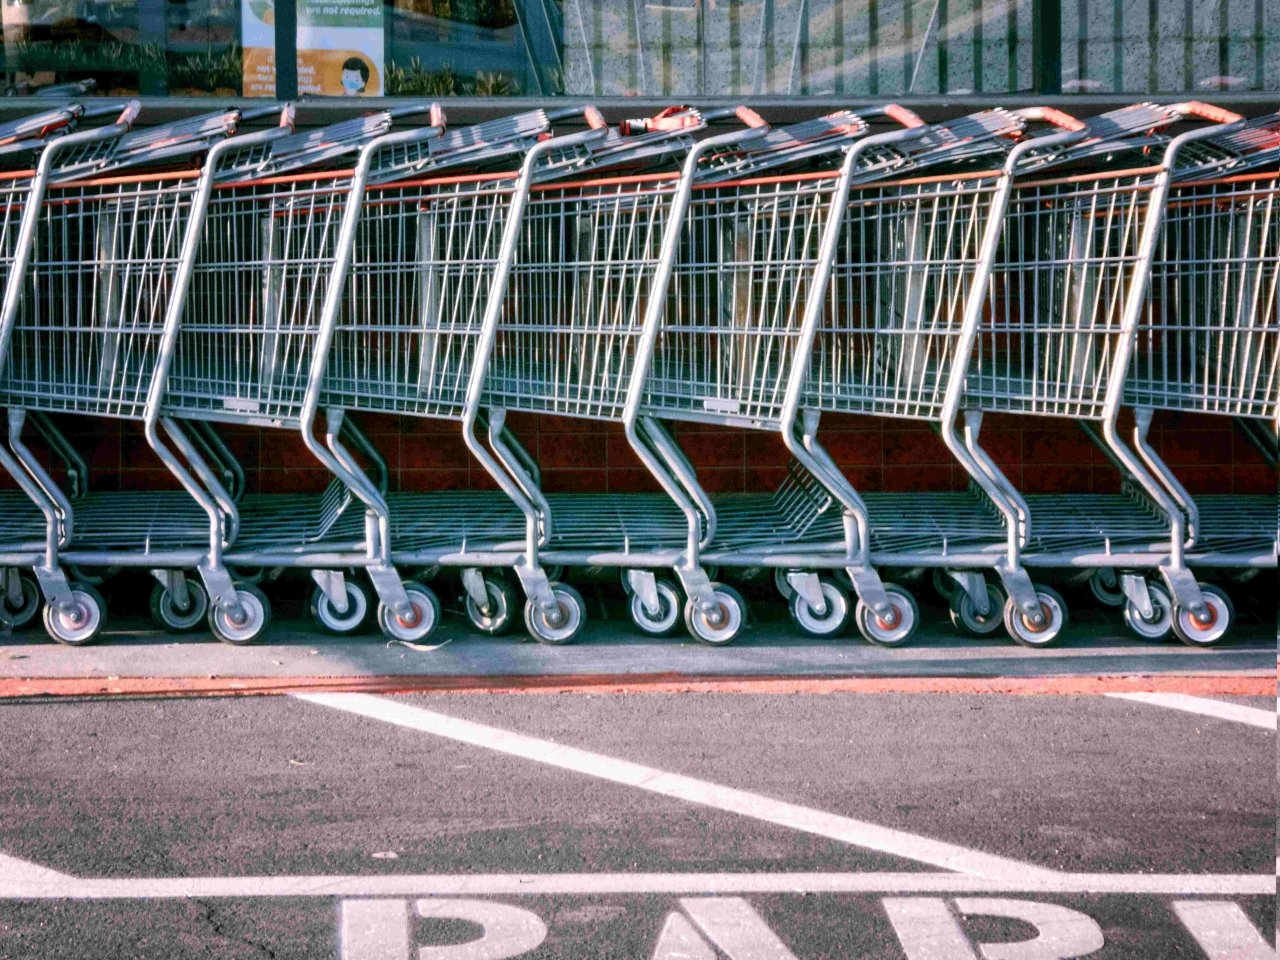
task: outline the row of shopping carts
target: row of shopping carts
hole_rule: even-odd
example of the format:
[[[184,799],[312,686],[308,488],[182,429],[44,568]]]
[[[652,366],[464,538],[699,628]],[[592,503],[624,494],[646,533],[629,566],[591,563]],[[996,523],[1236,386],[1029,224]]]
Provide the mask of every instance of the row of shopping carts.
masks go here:
[[[879,645],[904,644],[920,623],[916,599],[898,581],[933,575],[960,630],[1045,647],[1063,636],[1068,608],[1040,572],[1088,581],[1140,637],[1212,645],[1232,626],[1231,599],[1205,572],[1275,569],[1279,536],[1275,496],[1190,496],[1147,439],[1154,411],[1194,411],[1236,420],[1274,458],[1280,373],[1280,114],[1249,120],[1194,102],[1134,105],[1082,121],[1052,108],[994,109],[930,126],[899,105],[842,112],[775,130],[750,110],[673,109],[610,127],[593,107],[531,113],[450,130],[438,106],[406,106],[296,133],[291,106],[261,130],[266,113],[231,110],[135,131],[136,103],[104,126],[74,103],[0,129],[1,255],[5,281],[0,317],[0,404],[9,414],[0,462],[21,489],[0,493],[0,617],[12,628],[42,617],[51,637],[72,645],[95,639],[107,613],[93,582],[104,568],[137,567],[153,573],[152,614],[170,631],[210,628],[224,641],[244,644],[264,635],[272,610],[252,571],[295,568],[311,574],[315,621],[337,634],[361,630],[372,615],[388,638],[421,641],[440,623],[440,601],[419,571],[456,570],[471,623],[495,635],[523,622],[536,640],[564,644],[580,634],[588,609],[559,569],[620,569],[635,627],[656,636],[684,627],[706,644],[730,643],[749,619],[744,597],[715,572],[770,573],[804,634],[833,637],[851,626]],[[930,423],[971,479],[967,492],[859,495],[818,440],[822,413],[854,413]],[[1125,476],[1122,493],[1023,495],[979,444],[985,411],[1077,419]],[[509,410],[617,423],[661,494],[544,493],[537,463],[506,426]],[[350,417],[367,412],[452,420],[498,490],[390,492],[383,459]],[[774,493],[709,496],[669,423],[709,423],[778,434],[794,459]],[[135,420],[181,490],[92,492],[84,463],[49,413]],[[333,478],[323,495],[252,493],[216,425],[248,425],[295,432]],[[53,459],[26,445],[29,424]]]

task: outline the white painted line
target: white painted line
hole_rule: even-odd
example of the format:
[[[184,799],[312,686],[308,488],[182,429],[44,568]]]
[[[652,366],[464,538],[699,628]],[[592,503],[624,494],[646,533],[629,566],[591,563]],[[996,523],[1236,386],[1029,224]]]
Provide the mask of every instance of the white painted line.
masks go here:
[[[29,862],[21,859],[0,853],[0,888],[11,883],[45,883],[56,884],[76,881],[74,877]]]
[[[1105,946],[1102,930],[1090,916],[1057,904],[1002,898],[959,898],[954,901],[956,911],[963,916],[990,916],[1018,920],[1035,928],[1037,935],[1029,940],[978,944],[980,955],[987,960],[1066,960],[1094,953]],[[909,960],[977,960],[978,955],[944,900],[933,898],[888,899],[883,900],[883,906]]]
[[[1203,950],[1208,960],[1276,960],[1277,952],[1262,936],[1237,904],[1224,902],[1202,901],[1182,901],[1173,903],[1173,910]]]
[[[1105,695],[1113,698],[1133,701],[1249,725],[1273,731],[1277,731],[1277,712],[1227,702],[1175,693],[1112,693]]]
[[[406,960],[411,952],[407,904],[402,900],[376,899],[343,900],[340,909],[339,929],[340,957],[344,960]]]
[[[999,880],[963,874],[930,872],[780,873],[488,874],[441,875],[387,874],[366,876],[338,875],[96,879],[67,877],[56,881],[10,880],[0,875],[0,899],[112,899],[330,897],[453,897],[545,895],[587,896],[604,895],[890,894],[986,894],[1009,893],[1154,895],[1159,896],[1276,896],[1275,874],[1058,874],[1047,877],[1014,877]]]
[[[365,694],[293,694],[298,699],[485,748],[688,802],[726,811],[795,830],[962,873],[1022,882],[1030,878],[1048,878],[1059,875],[1051,870],[866,822],[817,810],[567,746],[441,714],[404,703]]]
[[[683,898],[681,905],[706,937],[731,960],[796,960],[795,956],[781,941],[750,904],[738,897],[726,898]]]

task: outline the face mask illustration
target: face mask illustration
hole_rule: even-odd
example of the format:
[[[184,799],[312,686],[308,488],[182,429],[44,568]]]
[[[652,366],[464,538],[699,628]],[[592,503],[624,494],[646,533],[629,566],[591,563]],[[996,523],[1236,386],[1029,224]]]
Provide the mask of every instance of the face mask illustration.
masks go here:
[[[349,71],[343,70],[341,80],[344,90],[349,93],[354,94],[360,92],[363,88],[365,84],[359,72],[355,71]]]

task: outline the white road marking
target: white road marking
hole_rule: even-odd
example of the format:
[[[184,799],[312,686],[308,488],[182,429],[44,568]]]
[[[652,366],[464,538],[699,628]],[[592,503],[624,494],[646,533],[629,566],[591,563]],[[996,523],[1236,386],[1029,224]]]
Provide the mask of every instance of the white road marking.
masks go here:
[[[1203,950],[1208,960],[1276,960],[1277,952],[1262,936],[1237,904],[1212,901],[1178,901],[1172,905],[1175,913]]]
[[[55,884],[75,881],[74,877],[38,865],[25,860],[0,853],[0,890],[8,883],[18,883]]]
[[[715,951],[697,932],[692,925],[682,914],[673,912],[669,914],[660,933],[652,960],[717,960]]]
[[[870,823],[817,810],[524,735],[449,716],[401,702],[364,694],[293,694],[297,699],[379,720],[688,802],[721,810],[833,840],[960,872],[998,879],[1050,878],[1059,874],[1051,870]]]
[[[956,911],[963,916],[979,915],[1016,919],[1037,928],[1037,937],[1024,941],[977,944],[984,960],[1068,960],[1095,952],[1105,945],[1099,924],[1085,914],[1056,904],[1014,899],[961,898],[954,901]],[[909,960],[978,960],[971,944],[944,900],[933,898],[890,899],[883,900],[884,908]]]
[[[740,898],[710,898],[682,899],[681,905],[709,940],[732,960],[796,960],[795,956],[779,939],[750,904]]]
[[[1227,702],[1175,693],[1135,693],[1111,693],[1105,695],[1113,698],[1122,699],[1193,713],[1270,730],[1275,732],[1277,728],[1277,712]]]
[[[343,900],[340,909],[339,929],[340,957],[344,960],[407,960],[410,956],[409,928],[407,903],[402,900],[379,899],[375,900]]]
[[[506,904],[489,901],[450,899],[426,899],[417,901],[416,910],[419,917],[428,918],[462,920],[480,925],[483,929],[482,937],[462,944],[420,946],[418,953],[419,960],[505,960],[531,951],[540,946],[547,936],[548,929],[540,917],[528,910]]]
[[[1206,896],[1276,896],[1275,874],[1063,874],[995,879],[962,874],[921,872],[809,873],[644,873],[412,875],[408,874],[215,877],[176,877],[104,879],[59,876],[59,880],[13,879],[0,873],[0,899],[116,899],[219,898],[436,896],[607,895],[888,894],[989,894],[1008,893]]]

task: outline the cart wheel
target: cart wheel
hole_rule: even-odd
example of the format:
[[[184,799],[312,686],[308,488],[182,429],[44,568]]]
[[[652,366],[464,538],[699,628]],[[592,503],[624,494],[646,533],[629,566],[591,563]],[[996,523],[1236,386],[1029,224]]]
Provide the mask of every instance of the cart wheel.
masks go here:
[[[1234,607],[1228,595],[1216,585],[1200,583],[1208,614],[1208,622],[1201,622],[1188,610],[1175,604],[1173,612],[1173,631],[1182,642],[1192,647],[1206,647],[1215,645],[1225,638],[1233,625],[1234,617]]]
[[[713,624],[697,607],[692,597],[686,601],[684,613],[685,624],[690,634],[701,643],[713,646],[725,645],[732,642],[741,632],[746,623],[747,615],[746,602],[737,590],[729,586],[714,582],[710,584],[719,607],[720,621]]]
[[[19,573],[21,600],[15,606],[4,594],[0,594],[0,617],[7,621],[11,629],[16,630],[22,629],[31,623],[40,611],[42,596],[38,583],[35,578],[25,573]]]
[[[896,619],[890,622],[883,619],[873,611],[871,607],[860,600],[855,609],[856,622],[859,630],[865,639],[879,646],[893,647],[907,643],[915,633],[919,623],[919,611],[917,603],[910,592],[895,584],[885,583],[884,587],[896,614]]]
[[[629,598],[629,614],[635,626],[646,635],[657,637],[668,636],[673,633],[679,624],[682,602],[678,588],[667,579],[657,579],[655,583],[660,609],[656,615],[651,615],[637,594],[632,593]]]
[[[74,564],[67,564],[65,568],[73,581],[96,587],[101,585],[108,579],[116,575],[119,571],[119,566],[95,567],[84,567]]]
[[[1125,600],[1123,614],[1126,624],[1131,631],[1142,639],[1150,641],[1162,641],[1168,639],[1173,629],[1173,604],[1166,588],[1149,581],[1147,587],[1153,609],[1153,616],[1149,619],[1143,617],[1132,602]]]
[[[949,602],[950,616],[954,627],[963,634],[975,637],[982,637],[994,634],[1001,626],[1006,597],[1002,588],[996,584],[986,583],[989,611],[986,615],[979,613],[972,599],[964,589],[957,587],[954,591]]]
[[[552,582],[550,587],[559,608],[560,622],[552,623],[534,600],[530,599],[525,602],[524,616],[526,627],[535,640],[543,644],[561,645],[573,642],[582,630],[586,620],[586,607],[583,599],[577,590],[567,584]]]
[[[821,591],[827,605],[826,614],[818,615],[803,595],[794,591],[790,599],[789,610],[792,620],[806,636],[817,638],[829,638],[843,633],[848,626],[851,610],[849,594],[833,579],[821,577],[819,581]]]
[[[317,586],[313,591],[310,604],[310,612],[313,619],[322,630],[333,635],[351,635],[359,632],[366,622],[369,611],[369,598],[366,589],[360,584],[352,579],[344,578],[348,607],[346,613],[339,613],[323,589]]]
[[[1107,584],[1103,579],[1100,571],[1095,571],[1089,580],[1089,588],[1095,598],[1104,606],[1117,609],[1125,606],[1126,599],[1118,582],[1114,587]]]
[[[92,586],[74,581],[70,586],[75,608],[71,613],[62,612],[55,604],[48,604],[44,607],[43,616],[46,629],[51,638],[60,643],[70,646],[82,646],[94,642],[105,621],[106,607],[102,597]]]
[[[187,584],[189,606],[184,610],[179,609],[175,604],[172,593],[160,583],[155,583],[151,593],[150,606],[152,618],[161,628],[170,633],[179,634],[198,631],[203,628],[208,614],[209,604],[207,593],[201,584],[194,580],[188,579]]]
[[[1058,592],[1047,586],[1037,584],[1034,588],[1046,620],[1044,624],[1036,627],[1023,615],[1011,597],[1006,601],[1004,609],[1004,622],[1009,635],[1020,645],[1028,647],[1050,647],[1059,640],[1067,622],[1067,606]]]
[[[260,566],[256,567],[244,567],[228,566],[227,569],[233,580],[238,584],[257,585],[262,582],[266,574],[266,569]]]
[[[236,583],[235,587],[237,600],[242,607],[243,620],[238,623],[232,619],[229,613],[216,606],[212,606],[208,615],[209,624],[216,637],[223,642],[234,645],[248,645],[260,639],[269,624],[271,616],[271,605],[265,594],[255,585]]]
[[[957,592],[962,592],[955,580],[941,568],[934,568],[932,572],[932,585],[939,596],[945,601],[949,603]]]
[[[791,571],[787,568],[776,567],[773,571],[773,582],[778,592],[785,600],[790,601],[796,592],[786,577],[787,573]]]
[[[485,576],[484,582],[489,608],[488,612],[483,611],[470,595],[466,595],[465,604],[466,613],[473,626],[478,630],[489,635],[496,636],[510,632],[515,623],[515,614],[519,607],[519,597],[515,589],[501,574],[494,576]]]
[[[426,585],[411,580],[402,582],[413,608],[413,616],[407,619],[399,617],[392,608],[380,602],[377,613],[379,627],[388,639],[416,642],[426,639],[434,632],[441,618],[440,605],[436,594]]]

